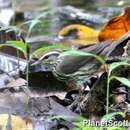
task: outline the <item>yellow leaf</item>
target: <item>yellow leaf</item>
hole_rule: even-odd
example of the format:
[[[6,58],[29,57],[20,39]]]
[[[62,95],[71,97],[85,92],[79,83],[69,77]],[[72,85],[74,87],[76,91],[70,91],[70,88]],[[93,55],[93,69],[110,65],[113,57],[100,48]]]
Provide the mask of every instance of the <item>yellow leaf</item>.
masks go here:
[[[17,116],[11,115],[11,120],[12,130],[32,130],[32,126],[31,122],[28,121]],[[5,130],[6,126],[8,125],[8,121],[9,115],[7,114],[0,114],[0,130]]]
[[[98,40],[98,32],[91,28],[84,25],[77,24],[74,24],[67,26],[62,29],[59,33],[58,36],[60,36],[64,37],[65,41],[64,39],[64,44],[75,45],[86,45],[97,42]]]

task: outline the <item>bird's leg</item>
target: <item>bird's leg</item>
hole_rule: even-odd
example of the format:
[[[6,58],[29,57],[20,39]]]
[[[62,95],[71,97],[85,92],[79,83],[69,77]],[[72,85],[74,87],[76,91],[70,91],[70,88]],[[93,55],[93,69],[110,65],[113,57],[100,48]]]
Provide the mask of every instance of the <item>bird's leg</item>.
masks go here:
[[[75,89],[79,91],[79,96],[83,96],[82,95],[84,91],[84,85],[79,81],[75,82],[70,80],[68,83],[68,86],[70,90],[71,90]]]
[[[77,85],[79,92],[79,96],[83,96],[83,93],[85,89],[84,85],[80,80],[79,82],[78,80]]]
[[[86,85],[82,83],[84,82],[79,81],[81,82],[77,82],[78,91],[77,89],[78,93],[78,95],[76,96],[74,100],[68,107],[70,110],[81,115],[83,114],[83,113],[82,109],[83,110],[81,105],[81,101],[82,103],[86,97],[84,94],[86,94],[86,92],[87,90],[87,94],[90,89],[90,87],[88,91],[88,89],[86,90]],[[87,86],[88,87],[89,87],[88,83]]]
[[[81,114],[82,114],[81,110],[79,109],[79,105],[82,100],[83,100],[84,86],[81,81],[77,81],[79,82],[74,82],[73,86],[75,83],[75,90],[76,88],[78,92],[78,96],[76,97],[75,98],[73,102],[71,102],[73,103],[68,106],[68,108],[74,112]],[[71,83],[73,83],[72,81]]]

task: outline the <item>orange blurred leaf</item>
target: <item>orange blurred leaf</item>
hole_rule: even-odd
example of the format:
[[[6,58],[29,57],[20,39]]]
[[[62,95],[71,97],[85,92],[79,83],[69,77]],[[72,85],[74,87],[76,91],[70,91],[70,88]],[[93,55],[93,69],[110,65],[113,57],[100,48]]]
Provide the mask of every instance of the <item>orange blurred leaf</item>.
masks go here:
[[[104,41],[110,39],[113,41],[117,40],[119,38],[123,35],[130,30],[130,7],[126,7],[128,8],[125,8],[124,13],[122,15],[118,16],[115,17],[110,20],[101,30],[98,37],[99,41]]]

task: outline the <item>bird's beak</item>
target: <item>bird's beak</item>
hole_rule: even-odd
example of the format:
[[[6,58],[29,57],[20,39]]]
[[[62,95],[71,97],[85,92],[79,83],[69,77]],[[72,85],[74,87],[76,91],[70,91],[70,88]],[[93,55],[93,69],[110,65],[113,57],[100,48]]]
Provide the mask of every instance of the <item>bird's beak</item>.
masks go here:
[[[31,66],[35,66],[41,63],[41,61],[39,60],[31,64]]]

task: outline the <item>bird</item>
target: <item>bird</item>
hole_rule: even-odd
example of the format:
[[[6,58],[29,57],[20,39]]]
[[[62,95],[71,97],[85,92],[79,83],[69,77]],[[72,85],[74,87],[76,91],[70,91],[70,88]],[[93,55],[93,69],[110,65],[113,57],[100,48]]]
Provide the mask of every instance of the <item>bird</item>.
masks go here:
[[[104,49],[108,44],[103,44],[105,43],[98,45],[91,46],[86,49],[85,48],[85,52],[75,51],[64,52],[60,55],[59,56],[55,64],[54,65],[52,72],[53,72],[54,76],[58,77],[56,78],[62,81],[65,81],[68,85],[74,82],[75,83],[74,85],[82,87],[86,80],[90,81],[89,80],[91,76],[92,78],[92,74],[93,76],[101,66],[102,63],[94,58],[95,57],[90,57],[85,55],[86,53],[84,52],[90,53],[94,53],[95,55],[99,55]]]
[[[53,63],[51,67],[52,74],[59,80],[64,82],[71,88],[78,88],[85,89],[88,84],[92,87],[89,83],[92,77],[96,77],[96,75],[98,80],[99,76],[99,72],[103,72],[106,71],[104,67],[101,62],[94,57],[95,56],[97,56],[101,57],[104,62],[103,64],[114,62],[116,61],[116,57],[117,57],[117,61],[121,61],[121,58],[124,53],[124,47],[129,40],[130,36],[130,32],[128,32],[112,44],[111,45],[111,41],[100,42],[100,44],[94,44],[85,48],[82,48],[77,50],[73,49],[56,53],[56,57],[51,60],[54,60],[50,63]],[[46,61],[48,60],[46,58],[53,55],[53,53],[50,53],[49,51],[49,53],[44,56],[44,55],[37,61],[32,64],[32,65],[36,65],[40,63],[44,64],[45,60]],[[90,56],[86,55],[89,53],[89,54],[93,54],[94,56]]]
[[[50,63],[51,65],[51,70],[53,75],[59,80],[65,82],[72,90],[75,86],[80,86],[83,88],[84,85],[86,81],[86,77],[88,79],[90,79],[93,74],[100,68],[101,64],[102,63],[98,61],[93,57],[89,57],[85,55],[87,51],[87,53],[93,53],[97,55],[101,53],[109,44],[109,42],[106,42],[106,44],[102,43],[98,45],[93,45],[87,48],[83,49],[79,51],[80,50],[73,50],[62,52],[58,52],[59,54],[55,53],[57,54],[55,58],[51,59],[53,60],[53,59],[55,60]],[[44,64],[50,59],[49,56],[51,57],[53,53],[56,51],[52,51],[52,53],[46,53],[44,57],[44,55],[38,60],[33,63],[32,63],[30,67],[32,68],[32,66],[36,66],[41,63]],[[67,53],[71,53],[69,52],[74,53],[67,56]],[[87,83],[86,86],[87,88]],[[75,55],[76,53],[76,57]],[[52,63],[54,64],[51,64]],[[88,82],[89,84],[89,81]]]
[[[83,86],[84,82],[89,82],[89,81],[93,76],[97,76],[98,78],[98,72],[100,72],[102,66],[103,66],[101,62],[94,57],[92,56],[93,57],[84,54],[87,53],[88,53],[100,56],[104,61],[106,63],[103,63],[104,65],[108,63],[109,64],[113,62],[117,62],[121,61],[124,57],[123,56],[125,52],[125,47],[129,41],[130,37],[130,32],[128,32],[125,34],[116,41],[111,44],[111,41],[100,42],[100,44],[97,43],[86,48],[81,49],[76,51],[69,51],[61,53],[58,57],[55,64],[54,65],[52,73],[60,80],[64,81],[68,83],[74,81],[77,86]],[[104,67],[102,71],[106,71]],[[79,52],[77,51],[81,51],[81,53]],[[111,59],[112,57],[112,60],[108,60]],[[117,56],[117,60],[116,58]]]

